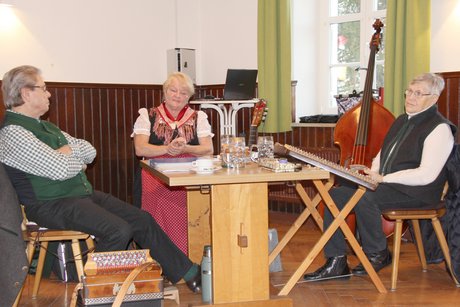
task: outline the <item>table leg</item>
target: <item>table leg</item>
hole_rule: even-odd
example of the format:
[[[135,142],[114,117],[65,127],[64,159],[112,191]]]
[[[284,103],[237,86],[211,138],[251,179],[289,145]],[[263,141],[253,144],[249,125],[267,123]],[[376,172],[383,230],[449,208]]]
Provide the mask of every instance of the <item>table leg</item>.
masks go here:
[[[215,304],[269,299],[268,233],[268,183],[251,183],[249,184],[237,184],[213,185],[211,189],[211,227],[213,279],[213,298]]]
[[[211,244],[210,215],[210,190],[204,192],[202,189],[190,188],[187,191],[187,200],[188,222],[188,255],[191,260],[196,263],[200,263],[203,255],[203,246]]]
[[[204,103],[200,105],[200,109],[212,109],[218,112],[219,116],[220,126],[220,133],[221,135],[230,134],[231,132],[231,126],[229,122],[229,119],[227,109],[226,109],[224,104],[217,104],[219,105],[208,103]]]

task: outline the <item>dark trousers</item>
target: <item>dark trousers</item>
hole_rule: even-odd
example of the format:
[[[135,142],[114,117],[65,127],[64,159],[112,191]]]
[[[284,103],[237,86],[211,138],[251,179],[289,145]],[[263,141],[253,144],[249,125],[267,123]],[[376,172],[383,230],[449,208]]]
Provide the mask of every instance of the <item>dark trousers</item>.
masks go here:
[[[378,252],[387,248],[387,240],[382,228],[381,212],[388,209],[397,208],[420,208],[423,206],[421,201],[400,192],[385,184],[380,184],[375,191],[366,191],[354,208],[356,219],[357,227],[361,240],[363,251],[367,254]],[[325,246],[324,253],[326,258],[340,256],[346,254],[346,242],[343,233],[339,228],[334,234]],[[356,186],[344,185],[334,188],[330,192],[331,196],[340,211],[356,191]],[[325,209],[324,216],[324,229],[327,229],[333,220],[333,216],[328,209]]]
[[[150,214],[115,197],[96,190],[90,197],[76,197],[44,202],[31,206],[26,206],[27,218],[43,227],[54,229],[75,230],[84,232],[93,235],[97,238],[97,244],[96,251],[100,252],[126,249],[130,241],[134,240],[141,248],[150,250],[151,256],[161,265],[163,272],[171,282],[175,283],[180,280],[193,264],[185,254],[181,252],[163,231]]]

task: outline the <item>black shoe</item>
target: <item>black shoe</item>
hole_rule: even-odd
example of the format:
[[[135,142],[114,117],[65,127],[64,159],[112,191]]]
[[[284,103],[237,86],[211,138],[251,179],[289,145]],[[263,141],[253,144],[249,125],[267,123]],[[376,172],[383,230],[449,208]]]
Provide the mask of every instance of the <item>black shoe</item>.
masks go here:
[[[336,257],[332,257],[328,258],[325,264],[315,272],[306,274],[304,276],[304,280],[311,281],[336,278],[346,278],[346,279],[350,278],[350,271],[347,262],[347,256],[338,256]]]
[[[201,267],[198,267],[198,270],[194,277],[187,281],[186,282],[187,287],[192,291],[192,292],[197,293],[201,292]]]
[[[390,253],[388,249],[385,249],[385,250],[375,253],[368,254],[366,255],[371,264],[376,272],[380,271],[383,268],[391,264],[392,260],[391,254]],[[352,273],[356,275],[367,275],[367,273],[363,265],[360,263],[359,265],[352,269]]]

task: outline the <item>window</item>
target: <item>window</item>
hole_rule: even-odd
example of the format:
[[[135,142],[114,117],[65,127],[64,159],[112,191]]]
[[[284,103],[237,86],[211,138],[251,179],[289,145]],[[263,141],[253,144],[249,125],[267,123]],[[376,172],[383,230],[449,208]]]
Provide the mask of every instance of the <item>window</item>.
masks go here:
[[[324,26],[323,33],[327,39],[322,40],[321,48],[328,51],[327,55],[324,51],[322,63],[327,63],[327,77],[318,82],[325,83],[320,86],[327,95],[318,93],[318,97],[326,104],[320,107],[322,113],[335,113],[336,107],[335,95],[352,93],[353,91],[360,92],[364,89],[370,53],[370,40],[375,31],[373,27],[374,22],[378,18],[383,22],[384,26],[381,30],[382,36],[385,28],[386,0],[331,0],[322,2],[324,6],[321,10],[324,15],[323,22]],[[384,54],[385,50],[382,37],[381,44],[375,58],[373,82],[373,90],[383,86],[384,76]]]

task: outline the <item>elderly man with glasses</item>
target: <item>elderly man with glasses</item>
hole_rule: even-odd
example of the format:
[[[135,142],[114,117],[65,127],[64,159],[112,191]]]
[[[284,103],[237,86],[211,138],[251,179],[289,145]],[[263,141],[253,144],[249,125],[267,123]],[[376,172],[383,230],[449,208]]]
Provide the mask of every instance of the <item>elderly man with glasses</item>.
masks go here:
[[[44,227],[58,229],[77,230],[96,236],[96,251],[101,252],[127,249],[130,241],[134,241],[142,248],[149,249],[152,257],[160,263],[163,273],[171,282],[176,283],[183,278],[191,291],[201,292],[201,273],[198,265],[193,263],[169,238],[149,214],[109,194],[94,190],[85,173],[86,166],[94,161],[96,150],[89,142],[71,136],[53,124],[40,118],[49,110],[51,94],[47,89],[39,69],[29,65],[13,68],[5,74],[2,81],[2,90],[6,114],[3,122],[0,126],[0,161],[4,166],[29,219]]]
[[[375,191],[366,191],[355,207],[356,220],[363,250],[375,270],[378,271],[391,263],[391,256],[387,246],[387,239],[382,229],[381,212],[387,209],[398,208],[418,208],[429,207],[439,202],[446,179],[445,164],[453,148],[456,127],[439,113],[436,103],[444,87],[444,80],[436,74],[428,73],[418,76],[410,82],[409,86],[405,93],[405,113],[397,118],[391,127],[385,138],[381,149],[373,161],[371,168],[363,171],[380,184]],[[325,247],[324,251],[326,263],[316,271],[304,275],[305,280],[311,281],[334,278],[349,278],[350,270],[347,263],[346,244],[342,231],[336,231]],[[350,183],[345,183],[340,186],[331,190],[331,196],[341,210],[357,189]],[[325,210],[324,217],[324,230],[332,223],[333,217],[329,210]],[[350,271],[356,275],[367,275],[362,263]]]

